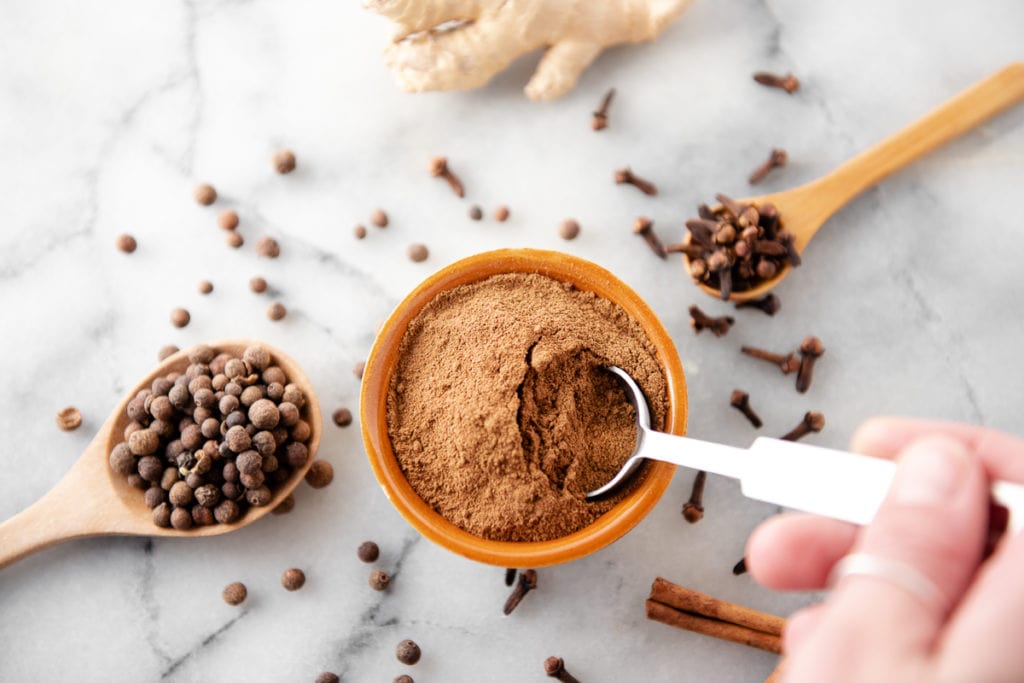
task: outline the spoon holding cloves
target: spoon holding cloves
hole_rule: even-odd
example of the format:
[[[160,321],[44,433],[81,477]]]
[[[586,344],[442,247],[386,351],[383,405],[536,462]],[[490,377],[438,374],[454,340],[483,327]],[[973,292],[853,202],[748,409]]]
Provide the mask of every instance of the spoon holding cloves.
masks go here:
[[[859,154],[826,175],[799,187],[782,192],[735,200],[735,205],[761,207],[772,205],[777,212],[779,227],[788,232],[797,255],[802,254],[813,237],[831,216],[864,191],[923,155],[956,138],[1024,99],[1024,62],[1015,62],[965,90],[897,133]],[[725,274],[727,286],[719,288],[721,270],[733,268],[737,259],[726,250],[719,250],[716,272],[699,263],[694,269],[692,255],[684,251],[695,242],[691,233],[682,249],[687,268],[705,292],[715,297],[740,302],[762,297],[792,271],[791,260],[780,260],[778,268],[767,268],[768,276],[736,277],[733,270]],[[711,211],[729,214],[720,205]]]

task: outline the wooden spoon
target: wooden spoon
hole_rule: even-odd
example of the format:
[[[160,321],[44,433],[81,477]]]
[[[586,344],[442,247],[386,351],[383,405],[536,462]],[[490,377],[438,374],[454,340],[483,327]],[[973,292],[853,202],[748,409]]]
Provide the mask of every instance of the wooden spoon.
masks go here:
[[[735,200],[739,203],[759,205],[770,203],[777,207],[782,225],[794,235],[794,246],[801,254],[812,238],[827,220],[848,202],[890,174],[901,169],[919,157],[967,132],[983,122],[1024,99],[1024,62],[1015,62],[967,89],[900,131],[849,160],[827,175],[799,187],[783,192]],[[793,270],[787,264],[773,277],[747,290],[732,293],[729,299],[738,302],[762,297]],[[719,298],[720,291],[706,284],[699,284],[706,293]],[[690,258],[683,256],[688,270]]]
[[[311,383],[294,360],[279,350],[263,342],[251,340],[225,340],[208,344],[220,352],[228,352],[239,357],[247,346],[258,344],[269,350],[274,363],[283,369],[289,380],[302,389],[307,401],[301,414],[311,427],[311,436],[307,443],[309,457],[305,466],[293,472],[290,478],[276,488],[269,505],[250,508],[234,523],[203,526],[184,531],[155,526],[150,509],[144,503],[143,492],[130,486],[126,478],[112,471],[108,463],[109,452],[123,439],[124,430],[130,421],[126,413],[127,404],[141,389],[149,388],[155,378],[175,371],[183,373],[189,364],[187,351],[179,351],[163,361],[126,394],[70,471],[40,500],[0,525],[0,569],[34,552],[71,539],[108,535],[131,535],[189,537],[212,536],[230,532],[258,520],[279,504],[303,478],[314,460],[322,433],[322,422],[319,403]]]

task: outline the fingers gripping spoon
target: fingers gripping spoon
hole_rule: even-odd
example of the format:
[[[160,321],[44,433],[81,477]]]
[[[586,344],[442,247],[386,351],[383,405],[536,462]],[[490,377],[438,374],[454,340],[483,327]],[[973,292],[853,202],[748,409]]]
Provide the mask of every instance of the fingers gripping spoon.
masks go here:
[[[637,445],[635,451],[611,481],[589,493],[587,499],[597,499],[617,490],[639,467],[645,459],[660,460],[741,480],[741,491],[746,497],[861,525],[869,523],[885,497],[895,472],[895,463],[889,460],[765,437],[758,437],[748,450],[654,431],[650,427],[650,413],[644,394],[631,376],[620,368],[612,366],[607,369],[619,379],[636,411],[637,421]],[[1024,486],[998,481],[991,489],[995,501],[1009,510],[1009,531],[1017,532],[1024,528]]]

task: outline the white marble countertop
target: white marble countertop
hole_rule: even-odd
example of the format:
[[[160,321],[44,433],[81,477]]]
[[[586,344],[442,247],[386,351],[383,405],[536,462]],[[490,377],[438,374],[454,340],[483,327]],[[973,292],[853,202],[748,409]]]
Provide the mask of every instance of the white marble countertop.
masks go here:
[[[620,542],[581,561],[540,571],[540,586],[511,617],[502,618],[503,570],[466,561],[421,538],[387,502],[368,467],[357,425],[339,430],[328,419],[336,405],[357,406],[358,383],[350,368],[369,351],[375,325],[406,292],[434,269],[472,253],[507,245],[560,249],[608,266],[644,296],[673,335],[688,375],[691,435],[740,445],[756,434],[727,403],[732,388],[746,388],[772,435],[782,434],[810,408],[824,412],[828,427],[811,441],[841,448],[861,419],[880,412],[965,420],[1023,433],[1020,200],[1024,179],[1024,107],[1007,113],[867,192],[830,221],[805,254],[805,265],[777,290],[784,306],[775,318],[744,311],[727,337],[695,336],[688,326],[689,303],[717,314],[731,310],[689,285],[677,261],[659,262],[629,230],[635,215],[650,215],[664,238],[675,239],[697,203],[720,191],[743,196],[748,172],[775,146],[787,148],[792,162],[763,184],[770,191],[811,180],[1012,59],[1020,59],[1020,3],[701,1],[653,45],[617,48],[601,56],[569,96],[552,103],[530,103],[520,93],[537,57],[524,58],[480,92],[410,96],[397,91],[379,56],[390,26],[351,1],[89,3],[49,0],[4,4],[0,16],[0,311],[0,435],[0,520],[40,498],[68,469],[125,390],[155,364],[157,348],[225,337],[262,337],[298,358],[316,385],[328,420],[320,455],[335,464],[336,480],[322,492],[299,486],[296,509],[224,537],[198,540],[99,538],[58,545],[0,571],[0,681],[309,681],[329,669],[348,681],[388,681],[403,672],[428,681],[541,681],[543,658],[557,653],[581,681],[759,681],[773,668],[774,656],[645,621],[644,600],[655,576],[784,615],[814,596],[774,594],[730,572],[751,529],[775,510],[742,498],[734,481],[709,478],[705,520],[691,527],[678,514],[693,477],[681,471],[655,511]],[[809,393],[799,396],[788,379],[736,352],[743,342],[785,349],[812,332],[828,347]],[[373,538],[396,581],[387,595],[369,591],[355,548]],[[467,183],[468,198],[460,202],[425,170],[434,154],[445,154]],[[804,86],[792,96],[755,85],[749,75],[759,69],[793,70]],[[656,199],[611,183],[612,169],[628,164],[660,185]],[[229,250],[214,219],[220,207],[238,208],[246,245]],[[618,89],[608,131],[590,131],[590,112],[611,85]],[[351,229],[379,205],[390,213],[391,225],[358,242]],[[510,221],[472,223],[465,214],[472,203],[511,206]],[[269,154],[282,145],[296,150],[299,170],[282,178],[271,171]],[[68,403],[80,407],[86,422],[72,434],[56,430],[53,414]],[[405,637],[421,643],[424,659],[411,669],[396,662],[393,647]],[[220,590],[235,579],[248,583],[251,598],[238,609],[222,604]],[[192,203],[191,188],[204,179],[216,185],[223,199],[210,209]],[[290,565],[306,569],[308,584],[296,594],[282,591],[278,576]],[[257,260],[252,245],[264,233],[280,239],[281,259]],[[555,226],[570,215],[584,226],[579,240],[561,242]],[[288,305],[288,318],[272,324],[263,313],[271,297]],[[274,297],[252,295],[246,282],[257,273],[269,279]],[[404,249],[420,240],[432,249],[426,263],[410,263]],[[173,306],[189,308],[193,322],[180,331],[167,322]],[[130,256],[113,248],[119,233],[135,234],[140,248]],[[204,277],[216,286],[207,298],[195,292]]]

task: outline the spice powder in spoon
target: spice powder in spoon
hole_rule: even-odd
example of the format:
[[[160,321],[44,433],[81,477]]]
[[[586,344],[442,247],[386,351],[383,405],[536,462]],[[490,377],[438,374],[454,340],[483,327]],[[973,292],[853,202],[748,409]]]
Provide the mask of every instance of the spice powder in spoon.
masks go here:
[[[654,349],[639,323],[614,303],[561,281],[538,274],[509,273],[497,275],[443,292],[424,307],[409,326],[401,343],[397,368],[391,379],[387,403],[388,433],[403,474],[419,496],[449,521],[479,538],[506,541],[541,541],[562,537],[586,527],[635,487],[637,482],[609,500],[586,502],[585,493],[607,482],[617,472],[636,446],[635,412],[616,380],[602,368],[614,364],[626,370],[641,386],[650,403],[653,427],[661,429],[667,416],[667,386]]]

